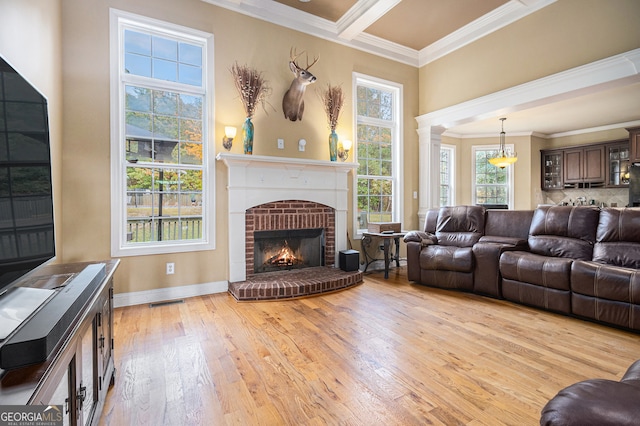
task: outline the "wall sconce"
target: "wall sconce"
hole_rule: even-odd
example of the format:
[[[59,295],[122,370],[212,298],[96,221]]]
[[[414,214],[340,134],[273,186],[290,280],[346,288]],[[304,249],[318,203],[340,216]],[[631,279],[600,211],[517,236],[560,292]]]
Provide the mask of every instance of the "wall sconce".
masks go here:
[[[338,157],[343,162],[348,158],[350,149],[352,148],[352,141],[348,140],[344,140],[344,141],[339,142],[338,147],[338,154],[337,152]]]
[[[223,147],[228,151],[230,150],[232,146],[232,142],[236,135],[237,131],[236,127],[230,126],[226,126],[225,129],[225,135],[223,138]]]

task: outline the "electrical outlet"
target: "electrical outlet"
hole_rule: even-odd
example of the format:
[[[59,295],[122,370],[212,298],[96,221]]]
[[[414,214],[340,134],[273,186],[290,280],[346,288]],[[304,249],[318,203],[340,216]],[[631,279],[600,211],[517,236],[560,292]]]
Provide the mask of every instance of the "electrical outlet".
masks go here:
[[[284,139],[279,139],[281,138],[277,139],[277,145],[278,149],[284,149]]]
[[[174,274],[175,272],[175,263],[171,262],[167,263],[166,264],[166,273],[167,275]]]

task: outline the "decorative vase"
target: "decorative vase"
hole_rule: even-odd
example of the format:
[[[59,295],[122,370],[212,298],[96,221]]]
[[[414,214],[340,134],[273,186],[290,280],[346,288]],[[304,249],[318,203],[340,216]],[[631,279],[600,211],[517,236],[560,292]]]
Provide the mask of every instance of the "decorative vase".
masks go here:
[[[253,148],[254,130],[254,126],[251,120],[251,117],[247,117],[242,127],[243,137],[243,142],[244,154],[252,155]]]
[[[332,161],[336,161],[337,159],[337,155],[338,135],[334,132],[336,131],[332,130],[329,137],[329,146],[330,160]]]

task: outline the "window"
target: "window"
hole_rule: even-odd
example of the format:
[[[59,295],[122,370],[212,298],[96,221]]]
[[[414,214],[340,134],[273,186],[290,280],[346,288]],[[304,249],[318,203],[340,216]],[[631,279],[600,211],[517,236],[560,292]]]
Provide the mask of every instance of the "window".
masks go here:
[[[366,230],[369,222],[399,222],[401,217],[401,184],[399,179],[401,167],[400,161],[401,157],[401,85],[354,74],[354,96],[356,131],[356,160],[359,164],[357,173],[356,194],[357,213],[355,226],[359,233]]]
[[[120,256],[198,250],[213,248],[213,221],[212,172],[208,167],[208,119],[211,102],[208,60],[212,43],[210,35],[161,22],[112,10],[112,100],[112,254]]]
[[[513,167],[508,167],[501,169],[490,164],[488,160],[497,154],[499,146],[474,146],[473,151],[473,204],[507,204],[509,208],[513,208],[513,186],[512,173]],[[513,145],[506,147],[513,150]]]
[[[448,145],[441,145],[440,154],[440,206],[450,206],[455,204],[454,189],[454,184],[453,180],[455,175],[454,166],[455,157],[454,156],[456,147]]]

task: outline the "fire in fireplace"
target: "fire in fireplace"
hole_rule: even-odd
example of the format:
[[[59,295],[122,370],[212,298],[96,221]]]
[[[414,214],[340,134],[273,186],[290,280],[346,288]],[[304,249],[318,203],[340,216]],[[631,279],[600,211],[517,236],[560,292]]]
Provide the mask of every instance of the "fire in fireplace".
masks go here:
[[[312,228],[306,229],[263,231],[254,231],[254,273],[271,272],[317,266],[324,266],[324,253],[325,249],[324,228]]]

